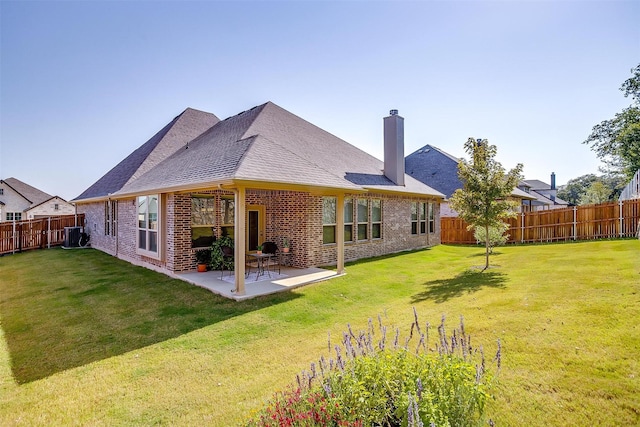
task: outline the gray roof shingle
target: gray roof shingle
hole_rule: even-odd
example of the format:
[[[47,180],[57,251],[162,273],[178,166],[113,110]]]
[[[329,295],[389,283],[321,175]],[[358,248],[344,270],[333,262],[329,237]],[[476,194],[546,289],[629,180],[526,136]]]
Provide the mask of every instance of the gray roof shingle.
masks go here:
[[[180,188],[194,188],[199,185],[206,186],[227,180],[247,180],[362,191],[366,189],[372,189],[430,195],[442,197],[440,193],[414,179],[407,177],[405,187],[394,185],[382,175],[383,162],[312,124],[272,103],[269,102],[219,122],[189,143],[189,147],[177,151],[146,173],[124,185],[117,194],[123,195],[151,191],[164,191]],[[368,177],[366,181],[361,180],[364,175]]]

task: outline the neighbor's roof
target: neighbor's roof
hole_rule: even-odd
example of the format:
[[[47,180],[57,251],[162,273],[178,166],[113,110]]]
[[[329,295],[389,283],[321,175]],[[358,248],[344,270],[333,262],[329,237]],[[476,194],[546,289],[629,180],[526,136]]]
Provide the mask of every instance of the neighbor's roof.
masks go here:
[[[327,132],[272,103],[268,102],[219,122],[193,140],[146,173],[124,185],[115,195],[139,194],[143,192],[170,191],[209,186],[234,180],[241,180],[280,184],[291,184],[315,187],[343,189],[355,191],[371,190],[399,192],[444,197],[440,192],[406,175],[405,186],[397,186],[382,174],[383,162]]]
[[[39,204],[53,197],[53,196],[40,190],[25,183],[15,178],[11,177],[4,180],[3,181],[14,190],[24,197],[26,199],[33,205]]]
[[[445,194],[449,199],[457,189],[461,189],[463,185],[458,175],[458,165],[461,159],[449,154],[434,146],[430,145],[426,145],[405,158],[405,169],[407,173],[422,182]],[[536,197],[530,195],[516,187],[512,192],[511,196],[523,199],[535,199]]]
[[[458,164],[461,160],[431,145],[426,145],[405,158],[405,169],[406,173],[444,194],[449,199],[455,191],[463,186],[458,176]]]
[[[548,184],[539,180],[523,180],[522,182],[529,186],[532,190],[546,190],[551,189],[551,186]]]
[[[150,139],[108,172],[74,200],[88,199],[107,196],[120,190],[126,184],[134,180],[153,168],[187,143],[217,123],[219,119],[213,114],[189,108],[176,117]]]

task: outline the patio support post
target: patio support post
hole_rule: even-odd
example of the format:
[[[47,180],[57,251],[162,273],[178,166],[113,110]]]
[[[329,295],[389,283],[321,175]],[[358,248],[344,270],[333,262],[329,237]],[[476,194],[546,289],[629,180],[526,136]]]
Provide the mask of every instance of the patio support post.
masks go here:
[[[336,232],[337,248],[337,274],[344,274],[344,206],[344,194],[339,194],[337,197],[336,207],[336,211],[337,228]]]
[[[245,269],[246,235],[246,192],[244,187],[239,187],[234,193],[235,200],[234,231],[234,259],[235,291],[236,295],[245,295]]]

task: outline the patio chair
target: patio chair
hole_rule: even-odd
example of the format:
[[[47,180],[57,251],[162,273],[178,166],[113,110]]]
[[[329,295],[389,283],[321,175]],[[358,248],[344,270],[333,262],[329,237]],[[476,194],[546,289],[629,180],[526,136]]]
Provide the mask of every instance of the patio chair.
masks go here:
[[[262,245],[262,253],[272,254],[274,256],[269,260],[269,264],[273,264],[274,271],[275,273],[275,267],[277,262],[278,270],[278,274],[280,274],[279,250],[275,242],[264,242]]]
[[[228,260],[233,260],[234,256],[234,249],[228,246],[223,246],[221,247],[222,255],[221,280],[222,278],[224,273],[225,265]]]

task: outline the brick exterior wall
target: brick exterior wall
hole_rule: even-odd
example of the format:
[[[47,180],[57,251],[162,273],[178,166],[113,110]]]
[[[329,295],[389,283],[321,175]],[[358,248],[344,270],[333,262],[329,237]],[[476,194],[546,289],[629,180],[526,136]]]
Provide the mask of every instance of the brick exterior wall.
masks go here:
[[[92,247],[136,264],[160,271],[175,272],[191,271],[196,269],[194,250],[191,246],[191,193],[171,193],[163,195],[161,203],[162,229],[158,232],[163,241],[164,252],[159,260],[136,254],[137,207],[134,199],[118,200],[117,205],[117,236],[105,235],[105,202],[78,204],[78,213],[85,213],[85,227],[90,232]],[[303,192],[247,189],[246,194],[246,204],[265,206],[265,241],[274,241],[280,248],[285,237],[290,241],[292,254],[288,257],[292,266],[303,267],[336,264],[337,257],[335,244],[323,245],[322,197]],[[371,194],[364,196],[353,196],[354,201],[359,197],[382,200],[382,239],[345,243],[345,260],[353,260],[432,246],[440,243],[440,210],[438,201],[397,196]],[[411,235],[411,203],[418,202],[434,202],[436,233],[417,235]],[[212,195],[216,200],[216,225],[213,233],[220,237],[222,218],[221,200],[223,196],[232,196],[233,192],[217,190],[196,193]]]

